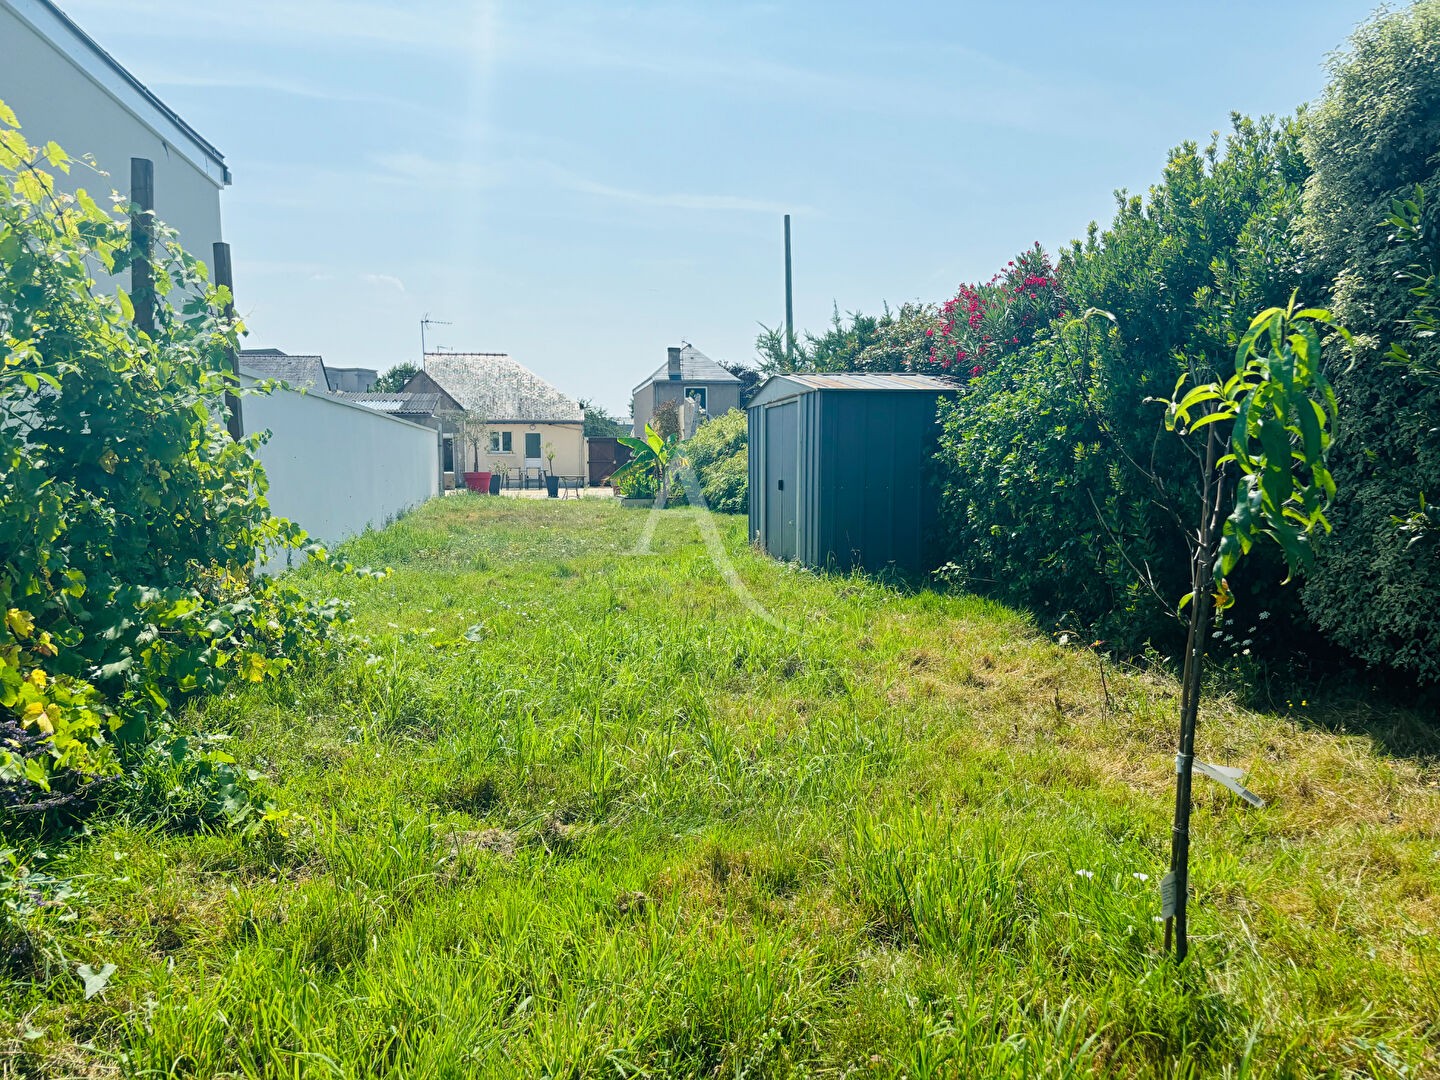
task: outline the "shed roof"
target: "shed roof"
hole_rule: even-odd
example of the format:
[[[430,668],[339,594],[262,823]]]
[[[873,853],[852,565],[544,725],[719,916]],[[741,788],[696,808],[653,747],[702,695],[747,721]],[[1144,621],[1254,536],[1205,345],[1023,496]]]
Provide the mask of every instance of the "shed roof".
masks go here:
[[[680,359],[681,370],[680,377],[682,381],[739,384],[741,380],[721,365],[691,345],[681,346]],[[635,393],[656,381],[669,381],[668,357],[666,362],[635,389]]]
[[[584,423],[584,414],[578,403],[504,353],[446,353],[425,353],[424,373],[468,412],[475,413],[487,420],[545,423]]]
[[[439,393],[400,392],[396,393],[332,391],[332,396],[389,414],[433,416],[440,407],[442,397]]]
[[[952,392],[960,388],[961,383],[949,377],[907,373],[790,373],[773,375],[759,386],[748,406],[753,407],[798,394],[819,391],[850,391],[899,392],[922,391],[931,393]]]
[[[291,355],[277,349],[247,349],[240,352],[241,365],[250,373],[259,378],[280,380],[298,389],[329,391],[329,384],[323,357],[318,355]]]

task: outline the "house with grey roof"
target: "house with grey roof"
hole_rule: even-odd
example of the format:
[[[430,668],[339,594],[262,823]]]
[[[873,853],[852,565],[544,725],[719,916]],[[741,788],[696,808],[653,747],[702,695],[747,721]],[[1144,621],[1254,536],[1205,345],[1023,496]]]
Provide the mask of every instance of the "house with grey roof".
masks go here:
[[[577,478],[587,475],[583,409],[574,400],[504,353],[426,352],[422,369],[405,384],[405,394],[439,393],[448,396],[464,413],[452,426],[453,458],[460,471],[501,472],[512,476],[525,471]]]
[[[322,355],[292,355],[275,348],[240,349],[240,364],[243,371],[255,378],[263,380],[278,380],[297,390],[328,392],[330,388],[327,370]]]
[[[667,362],[632,391],[633,430],[637,437],[642,437],[646,426],[653,418],[656,407],[663,402],[692,403],[693,412],[701,418],[721,415],[740,406],[741,380],[692,345],[687,343],[667,349]]]

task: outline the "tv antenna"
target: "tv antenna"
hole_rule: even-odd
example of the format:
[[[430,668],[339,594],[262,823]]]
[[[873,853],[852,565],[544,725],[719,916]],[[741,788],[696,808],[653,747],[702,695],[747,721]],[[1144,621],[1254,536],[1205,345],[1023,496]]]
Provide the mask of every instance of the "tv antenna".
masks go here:
[[[427,351],[426,338],[426,331],[428,327],[436,325],[454,325],[448,321],[432,319],[427,311],[420,321],[420,331],[422,347],[421,356],[421,368],[424,369],[424,359]]]

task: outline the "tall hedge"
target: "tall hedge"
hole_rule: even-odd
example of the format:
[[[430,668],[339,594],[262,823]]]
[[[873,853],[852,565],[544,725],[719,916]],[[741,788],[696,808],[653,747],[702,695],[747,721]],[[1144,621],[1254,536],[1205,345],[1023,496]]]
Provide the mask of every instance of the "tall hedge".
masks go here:
[[[1114,319],[1060,320],[1028,346],[1002,355],[941,413],[944,427],[939,457],[945,549],[958,574],[977,587],[1130,648],[1171,640],[1179,627],[1168,610],[1188,585],[1188,553],[1179,523],[1193,509],[1194,462],[1176,439],[1163,433],[1161,410],[1146,398],[1168,397],[1182,371],[1204,382],[1233,363],[1235,342],[1254,312],[1287,299],[1292,289],[1306,285],[1293,240],[1305,170],[1296,123],[1236,119],[1230,137],[1202,148],[1190,143],[1172,151],[1162,180],[1145,198],[1120,196],[1113,223],[1063,252],[1058,268],[1064,303],[1072,313],[1101,308]],[[1239,616],[1264,610],[1273,617],[1286,599],[1273,588],[1286,574],[1277,566],[1258,563],[1250,568]]]
[[[1373,664],[1393,666],[1430,683],[1440,679],[1440,540],[1433,531],[1418,537],[1396,526],[1425,500],[1440,504],[1440,381],[1416,371],[1440,367],[1440,348],[1434,338],[1413,338],[1407,325],[1417,302],[1398,273],[1420,253],[1398,246],[1385,223],[1393,199],[1411,196],[1417,183],[1427,192],[1425,228],[1432,254],[1440,233],[1440,0],[1423,0],[1409,8],[1374,18],[1355,31],[1349,51],[1332,61],[1330,84],[1307,120],[1304,148],[1313,171],[1305,189],[1305,247],[1317,270],[1335,283],[1330,306],[1357,337],[1350,367],[1333,373],[1341,410],[1334,474],[1339,493],[1331,514],[1334,532],[1320,547],[1317,565],[1303,589],[1306,608],[1331,639]],[[1406,340],[1415,367],[1386,364],[1389,343]]]

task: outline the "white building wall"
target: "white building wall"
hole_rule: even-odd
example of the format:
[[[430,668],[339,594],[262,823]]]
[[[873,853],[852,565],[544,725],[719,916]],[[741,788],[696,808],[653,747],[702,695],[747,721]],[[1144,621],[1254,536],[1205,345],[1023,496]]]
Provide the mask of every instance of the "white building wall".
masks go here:
[[[71,192],[83,186],[101,206],[108,207],[111,191],[129,195],[131,157],[143,157],[153,161],[156,217],[178,230],[183,247],[209,266],[214,242],[221,240],[220,191],[227,180],[223,165],[207,154],[163,112],[103,61],[44,5],[32,0],[0,0],[0,98],[16,113],[28,143],[41,146],[53,140],[75,159],[90,155],[109,176],[100,176],[77,164],[68,176],[53,169],[58,187]]]
[[[271,436],[258,455],[270,482],[268,497],[273,514],[294,521],[321,543],[332,544],[363,532],[367,527],[380,528],[402,513],[439,493],[438,435],[437,431],[323,395],[279,389],[269,394],[242,397],[242,411],[246,434],[269,429]],[[287,564],[284,553],[265,569],[277,572]],[[242,373],[242,383],[253,386],[256,380]]]

